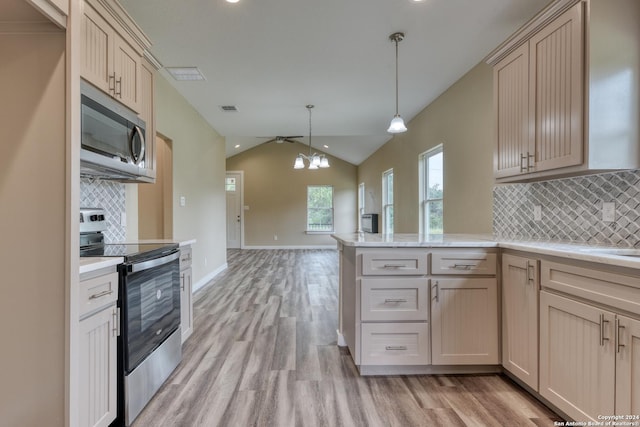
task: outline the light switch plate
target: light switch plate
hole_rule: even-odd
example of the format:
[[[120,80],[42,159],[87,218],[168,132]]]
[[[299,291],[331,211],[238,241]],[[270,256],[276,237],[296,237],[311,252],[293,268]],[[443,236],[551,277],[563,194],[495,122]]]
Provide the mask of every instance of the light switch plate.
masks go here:
[[[127,223],[126,218],[126,214],[125,212],[121,212],[120,217],[120,225],[124,227],[126,227]]]
[[[615,202],[603,202],[602,213],[602,218],[603,222],[615,222]]]
[[[181,207],[185,207],[186,205],[186,197],[184,196],[180,196],[180,205]]]

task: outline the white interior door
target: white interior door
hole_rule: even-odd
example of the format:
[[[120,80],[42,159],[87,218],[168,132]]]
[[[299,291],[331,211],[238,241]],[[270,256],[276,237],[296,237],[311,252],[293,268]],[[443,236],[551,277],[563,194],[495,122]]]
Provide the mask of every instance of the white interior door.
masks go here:
[[[242,201],[242,172],[227,172],[225,182],[226,195],[227,223],[227,248],[234,248],[238,249],[242,247],[242,224],[243,220]]]

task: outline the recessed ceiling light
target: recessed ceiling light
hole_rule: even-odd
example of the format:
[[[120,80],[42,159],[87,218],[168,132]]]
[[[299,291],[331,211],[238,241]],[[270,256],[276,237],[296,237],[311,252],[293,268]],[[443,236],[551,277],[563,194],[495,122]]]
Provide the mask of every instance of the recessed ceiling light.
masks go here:
[[[238,148],[240,148],[240,144],[237,144],[233,147],[237,149]]]
[[[205,78],[197,67],[164,67],[172,76],[175,80],[180,81],[196,81],[205,80]]]
[[[237,3],[240,1],[238,0],[225,0],[229,3]]]
[[[329,147],[329,146],[325,144],[325,145],[322,146],[326,149],[330,148]]]

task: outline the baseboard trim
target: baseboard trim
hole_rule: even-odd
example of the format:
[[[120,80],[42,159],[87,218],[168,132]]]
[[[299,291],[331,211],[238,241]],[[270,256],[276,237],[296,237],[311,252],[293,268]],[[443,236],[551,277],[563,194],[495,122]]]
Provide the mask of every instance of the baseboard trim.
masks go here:
[[[228,264],[226,262],[205,276],[193,285],[192,294],[204,287],[219,274],[228,268]]]
[[[284,246],[286,245],[278,246],[245,246],[241,249],[256,250],[275,250],[280,249],[284,250],[307,249],[337,249],[337,243],[332,245],[298,245]]]

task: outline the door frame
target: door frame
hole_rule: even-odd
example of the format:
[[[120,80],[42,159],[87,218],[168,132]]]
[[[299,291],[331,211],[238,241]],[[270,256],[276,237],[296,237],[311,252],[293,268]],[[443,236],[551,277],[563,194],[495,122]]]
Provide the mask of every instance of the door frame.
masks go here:
[[[240,237],[240,249],[245,249],[245,234],[244,229],[245,221],[245,217],[244,210],[245,212],[244,199],[244,170],[227,170],[225,173],[225,207],[228,208],[226,205],[226,177],[230,174],[239,174],[241,182],[240,189],[240,217],[241,222]]]

